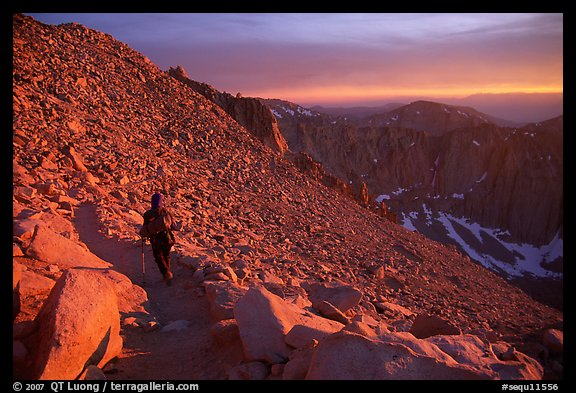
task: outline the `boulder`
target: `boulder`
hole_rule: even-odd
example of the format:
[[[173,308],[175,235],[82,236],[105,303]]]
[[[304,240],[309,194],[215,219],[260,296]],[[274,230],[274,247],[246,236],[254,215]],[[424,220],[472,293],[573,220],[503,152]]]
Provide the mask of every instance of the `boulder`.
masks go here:
[[[302,348],[308,345],[315,340],[320,340],[323,338],[340,330],[337,326],[328,326],[327,325],[328,329],[321,329],[299,324],[292,327],[285,337],[285,342],[290,346],[294,348]]]
[[[415,318],[409,332],[418,338],[425,338],[437,335],[457,335],[461,334],[460,329],[442,318],[435,315],[426,315],[420,314]]]
[[[350,332],[359,334],[366,337],[376,337],[376,333],[371,327],[364,323],[358,321],[354,321],[343,328],[343,330]]]
[[[281,279],[281,278],[274,274],[268,271],[264,271],[260,273],[259,272],[258,276],[262,281],[263,283],[270,284],[274,284],[285,285],[284,280]]]
[[[20,291],[23,296],[31,296],[43,294],[46,296],[51,290],[55,283],[54,280],[44,276],[36,273],[30,270],[22,271],[22,277],[20,285]]]
[[[430,337],[424,340],[435,345],[450,356],[460,364],[468,365],[476,369],[496,373],[495,379],[510,380],[538,380],[543,378],[543,368],[537,361],[518,351],[514,351],[514,356],[507,360],[500,360],[491,349],[491,345],[482,341],[479,337],[468,334],[462,335],[454,335],[436,336]]]
[[[68,145],[64,147],[63,152],[71,159],[73,168],[78,171],[84,172],[88,171],[83,162],[83,160],[81,156],[76,152],[72,146]],[[68,124],[78,124],[80,123],[74,122],[69,122]]]
[[[216,322],[210,329],[210,333],[211,335],[217,343],[227,346],[235,342],[240,339],[239,331],[237,322],[233,319],[226,319]]]
[[[203,283],[208,301],[210,305],[210,312],[212,317],[217,321],[235,318],[234,317],[234,307],[237,301],[247,292],[246,288],[241,287],[230,281],[207,281]]]
[[[381,312],[388,313],[395,315],[401,315],[405,317],[409,317],[413,315],[413,312],[408,309],[407,308],[397,304],[389,302],[376,302],[375,305],[376,309]]]
[[[563,352],[563,332],[559,330],[555,329],[549,329],[544,332],[543,338],[543,343],[545,347],[549,349],[551,353],[562,354]]]
[[[321,301],[315,305],[316,310],[324,317],[341,323],[347,326],[350,322],[349,318],[345,315],[338,309],[330,303],[326,301]]]
[[[30,239],[34,234],[36,225],[41,225],[47,227],[54,232],[72,240],[77,240],[77,236],[73,225],[69,220],[57,214],[50,211],[43,211],[32,215],[29,217],[16,220],[13,221],[13,235],[23,239]]]
[[[301,309],[293,304],[287,302],[278,296],[273,294],[260,285],[250,288],[244,296],[238,300],[234,309],[234,316],[238,324],[240,335],[242,341],[245,357],[249,361],[256,360],[265,361],[269,363],[284,363],[292,350],[285,342],[285,335],[296,325],[305,325],[317,330],[339,330],[344,326],[340,323],[323,318]]]
[[[91,364],[101,367],[121,352],[123,340],[120,336],[120,322],[116,294],[110,281],[99,272],[91,270],[71,269],[63,273],[46,300],[36,319],[38,326],[38,332],[34,365],[34,374],[36,379],[47,379],[60,380],[77,378],[87,366]]]
[[[112,265],[98,257],[85,248],[73,241],[54,232],[50,229],[42,225],[36,225],[33,238],[29,246],[26,250],[26,254],[31,257],[49,263],[57,264],[61,268],[85,267],[96,268],[110,268]]]
[[[326,301],[332,304],[342,312],[345,312],[351,308],[359,304],[362,297],[362,292],[356,288],[337,281],[331,281],[333,282],[319,283],[315,283],[305,282],[300,285],[308,292],[309,298],[314,308],[316,308],[315,305],[323,301]]]
[[[356,334],[343,331],[327,337],[320,342],[312,357],[306,379],[337,380],[397,379],[402,380],[452,380],[489,379],[495,374],[476,370],[468,366],[459,364],[447,357],[445,361],[432,357],[418,354],[403,344],[372,339]]]

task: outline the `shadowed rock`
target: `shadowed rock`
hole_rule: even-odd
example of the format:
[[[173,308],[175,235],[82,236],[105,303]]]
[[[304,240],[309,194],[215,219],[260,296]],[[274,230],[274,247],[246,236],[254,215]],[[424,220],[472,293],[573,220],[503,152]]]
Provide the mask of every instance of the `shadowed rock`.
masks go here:
[[[44,304],[36,320],[39,324],[34,366],[36,379],[52,379],[57,380],[77,378],[86,366],[93,364],[102,367],[111,359],[119,354],[122,348],[122,339],[120,335],[120,324],[116,293],[111,282],[100,273],[94,271],[73,269],[65,272],[57,282]]]
[[[336,322],[317,316],[283,300],[278,296],[271,293],[263,287],[259,286],[250,288],[244,297],[239,300],[234,309],[234,316],[237,321],[243,345],[246,360],[261,360],[271,363],[281,363],[286,361],[292,349],[285,343],[285,335],[296,325],[305,325],[317,330],[339,330],[344,326]]]

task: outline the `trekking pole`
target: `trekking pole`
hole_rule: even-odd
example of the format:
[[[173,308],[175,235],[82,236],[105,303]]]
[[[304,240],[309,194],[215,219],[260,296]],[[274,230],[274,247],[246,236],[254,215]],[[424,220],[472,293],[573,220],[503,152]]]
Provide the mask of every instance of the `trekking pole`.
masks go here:
[[[144,285],[146,284],[145,277],[145,264],[144,251],[145,239],[146,238],[142,237],[142,241],[141,264],[142,268],[143,284]]]

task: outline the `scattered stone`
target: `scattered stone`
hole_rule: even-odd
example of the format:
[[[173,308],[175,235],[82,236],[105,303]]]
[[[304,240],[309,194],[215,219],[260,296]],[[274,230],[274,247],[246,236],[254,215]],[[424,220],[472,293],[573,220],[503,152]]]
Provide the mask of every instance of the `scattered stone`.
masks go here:
[[[335,281],[327,283],[316,283],[304,282],[301,286],[308,292],[309,298],[314,308],[316,304],[326,300],[337,308],[343,313],[355,306],[358,305],[362,297],[362,292],[355,287]]]
[[[416,338],[425,338],[437,335],[461,335],[461,330],[449,322],[435,315],[425,315],[421,314],[416,317],[413,322],[410,331]]]
[[[138,327],[139,325],[137,322],[137,318],[135,317],[127,317],[122,320],[122,325],[125,326]]]
[[[353,333],[359,334],[366,337],[376,337],[377,333],[365,323],[354,321],[343,328],[344,331],[347,331]]]
[[[160,328],[160,324],[156,321],[148,321],[146,325],[144,327],[144,331],[148,333],[151,332],[158,330]]]
[[[314,308],[323,316],[327,318],[341,323],[347,326],[350,322],[349,318],[345,315],[339,310],[330,303],[326,301],[322,301],[315,304]]]
[[[405,317],[409,317],[413,315],[413,312],[406,308],[397,304],[389,302],[376,302],[374,304],[377,310],[381,312],[388,313],[395,315],[401,315]]]
[[[210,306],[210,312],[213,318],[217,321],[234,318],[234,307],[236,303],[248,290],[229,281],[207,281],[203,284],[206,291],[206,295]]]
[[[239,341],[240,339],[239,331],[237,322],[233,319],[225,319],[217,322],[210,328],[210,332],[212,336],[216,341],[222,345],[228,346],[232,343]]]
[[[259,273],[258,276],[262,281],[263,283],[268,284],[274,284],[285,285],[284,280],[283,280],[274,274],[268,271],[266,271]]]
[[[359,322],[367,325],[371,327],[375,327],[379,325],[382,321],[378,321],[369,315],[365,314],[358,314],[353,317],[351,321],[354,322]]]

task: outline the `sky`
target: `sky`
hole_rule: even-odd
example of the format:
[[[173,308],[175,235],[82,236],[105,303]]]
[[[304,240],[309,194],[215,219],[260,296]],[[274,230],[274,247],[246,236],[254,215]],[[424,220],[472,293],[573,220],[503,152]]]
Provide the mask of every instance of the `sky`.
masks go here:
[[[563,14],[459,14],[455,13],[439,14],[363,14],[357,13],[259,14],[135,14],[35,14],[29,15],[42,22],[53,24],[76,22],[109,34],[145,55],[163,71],[181,64],[191,79],[207,83],[221,91],[255,97],[284,99],[303,105],[346,106],[388,102],[404,98],[461,97],[481,93],[504,93],[517,92],[534,93],[563,92]]]

